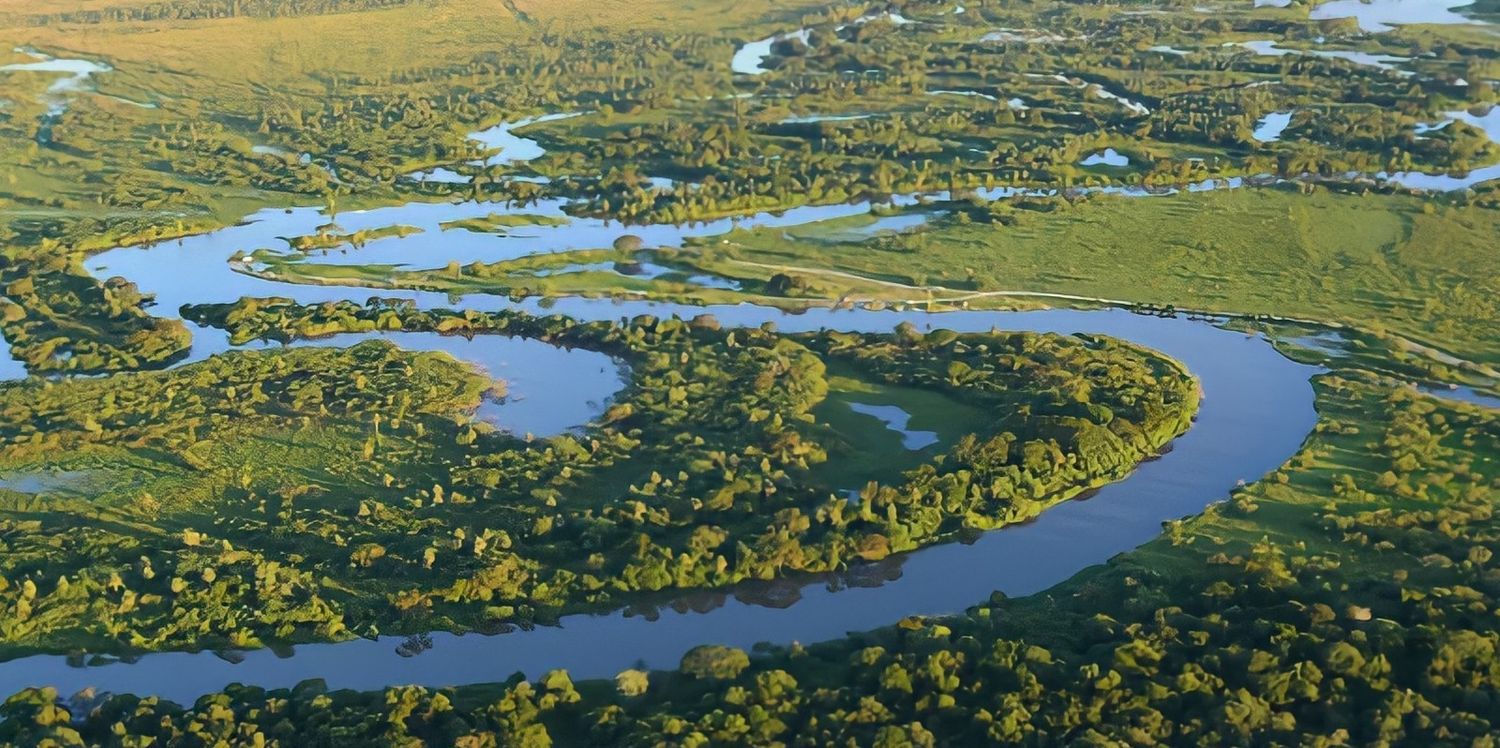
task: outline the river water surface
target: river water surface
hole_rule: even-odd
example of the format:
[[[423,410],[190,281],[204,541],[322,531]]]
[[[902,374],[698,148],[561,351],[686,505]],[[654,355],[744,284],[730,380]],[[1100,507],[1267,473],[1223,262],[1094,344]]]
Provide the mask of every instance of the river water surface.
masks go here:
[[[957,613],[999,591],[1011,596],[1035,594],[1158,536],[1162,522],[1198,513],[1244,482],[1257,480],[1295,453],[1317,420],[1310,378],[1321,369],[1286,359],[1266,340],[1201,321],[1135,315],[1119,309],[1010,312],[812,309],[797,313],[745,304],[712,306],[576,298],[518,302],[492,295],[450,296],[419,291],[297,285],[248,274],[229,260],[239,252],[285,247],[282,238],[311,234],[331,218],[313,208],[259,211],[237,226],[160,245],[118,248],[93,257],[86,266],[100,278],[121,276],[156,296],[161,314],[173,317],[182,304],[234,301],[245,296],[283,296],[304,303],[379,297],[409,299],[421,308],[518,309],[538,314],[559,313],[583,320],[615,320],[639,314],[688,317],[710,312],[725,326],[775,325],[783,331],[889,331],[900,323],[962,331],[1010,330],[1115,336],[1157,350],[1182,362],[1199,379],[1204,395],[1197,423],[1163,455],[1087,499],[1063,503],[1028,523],[981,535],[973,543],[936,546],[838,575],[796,578],[719,592],[686,593],[650,606],[564,617],[559,625],[495,635],[433,633],[431,647],[413,657],[402,636],[226,654],[174,652],[143,655],[126,662],[40,655],[0,663],[0,694],[47,684],[69,694],[85,688],[157,695],[184,703],[235,682],[278,688],[319,677],[335,688],[377,689],[402,683],[442,686],[499,681],[520,670],[533,677],[559,667],[579,678],[608,677],[629,666],[674,667],[685,650],[706,642],[736,645],[822,641],[892,623],[907,615]],[[418,203],[336,216],[348,231],[411,224],[424,233],[374,241],[362,248],[318,256],[320,262],[435,266],[448,262],[494,261],[536,253],[606,246],[621,233],[637,234],[649,246],[680,246],[687,238],[716,236],[742,226],[790,226],[869,213],[869,203],[812,207],[690,226],[620,226],[606,221],[572,218],[563,226],[516,227],[502,234],[442,230],[442,222],[500,213],[564,216],[565,201],[553,200],[520,208],[475,202]],[[398,332],[342,335],[294,343],[299,346],[344,346],[379,337],[410,350],[442,350],[508,382],[510,397],[481,406],[478,417],[512,431],[545,436],[584,426],[621,385],[622,367],[601,353],[560,350],[535,341],[493,336],[466,338]],[[481,164],[520,163],[542,155],[540,145],[515,131],[562,115],[549,115],[480,131],[474,138],[499,152]],[[807,29],[748,43],[735,54],[730,68],[742,76],[760,75],[776,41],[811,38]],[[186,364],[233,350],[223,332],[190,325],[195,342]],[[1360,19],[1368,25],[1411,21],[1391,14],[1420,4],[1395,0],[1375,3]],[[1467,178],[1432,177],[1431,189],[1459,189],[1496,176],[1479,169]],[[1450,22],[1461,0],[1431,3],[1423,21]],[[0,380],[24,377],[24,369],[7,355],[0,359]],[[1229,179],[1187,186],[1190,191],[1241,187],[1245,180]],[[1100,191],[1144,198],[1164,191],[1114,186]],[[59,476],[13,477],[43,491]],[[1095,94],[1148,112],[1126,97],[1099,88]],[[1268,43],[1245,45],[1261,54],[1293,53]],[[1002,187],[982,194],[993,199],[1029,191]],[[451,170],[434,170],[428,179],[464,180]],[[69,83],[99,70],[67,69]],[[1331,14],[1352,4],[1332,1],[1318,9]],[[1363,63],[1388,66],[1402,59],[1371,57]],[[1390,175],[1390,182],[1418,181],[1427,175]]]
[[[372,296],[407,299],[424,308],[518,309],[538,314],[559,313],[583,320],[615,320],[639,314],[688,317],[710,312],[725,326],[774,325],[784,331],[889,331],[900,323],[962,331],[1023,330],[1063,334],[1105,334],[1135,342],[1182,361],[1199,379],[1204,395],[1198,421],[1168,452],[1088,499],[1060,504],[1032,522],[983,535],[976,542],[933,547],[835,576],[798,578],[721,592],[685,594],[656,606],[564,617],[559,625],[495,635],[432,633],[432,647],[414,657],[399,636],[232,654],[160,653],[82,667],[75,658],[35,655],[0,664],[0,693],[49,684],[68,694],[84,688],[157,695],[184,702],[235,682],[278,688],[320,677],[336,688],[377,689],[394,684],[455,685],[501,680],[518,670],[534,676],[559,666],[582,678],[607,677],[642,662],[653,668],[673,667],[688,648],[708,642],[748,647],[758,642],[813,642],[893,623],[906,615],[957,613],[999,591],[1012,596],[1036,593],[1157,536],[1164,521],[1198,513],[1239,485],[1273,471],[1297,450],[1316,420],[1310,377],[1320,370],[1285,359],[1266,340],[1199,321],[1136,315],[1122,310],[964,311],[941,312],[817,308],[795,313],[747,304],[708,306],[577,298],[518,302],[491,295],[450,296],[419,291],[295,285],[237,272],[229,260],[238,251],[276,245],[277,237],[303,235],[330,219],[314,209],[260,211],[238,226],[155,246],[119,248],[92,258],[86,266],[101,277],[123,276],[160,300],[158,312],[170,316],[183,304],[234,301],[243,296],[285,296],[307,304],[340,299],[362,303]],[[611,360],[590,352],[544,352],[532,342],[494,336],[447,338],[426,333],[346,334],[296,345],[345,345],[378,336],[414,350],[444,350],[508,380],[526,395],[488,415],[503,426],[544,435],[575,427],[589,419],[620,384],[620,371]],[[490,236],[472,245],[447,241],[467,232],[419,235],[351,251],[352,255],[450,257],[450,249],[479,260],[530,252],[601,246],[609,224],[573,221],[562,227],[539,227],[526,241]],[[400,224],[423,225],[495,212],[539,210],[477,203],[428,203],[337,216],[350,229]],[[719,234],[738,224],[730,221],[695,226],[630,227],[653,244],[677,245],[686,237]],[[759,225],[789,225],[868,212],[868,205],[807,208],[748,220]],[[230,350],[224,332],[196,327],[190,362]]]
[[[565,617],[560,625],[492,636],[433,634],[433,648],[413,658],[400,654],[400,637],[295,647],[290,654],[259,650],[224,658],[211,653],[162,653],[145,655],[133,662],[80,668],[61,656],[32,656],[0,664],[0,692],[51,684],[66,694],[90,686],[104,691],[149,693],[184,702],[233,682],[272,687],[287,687],[309,678],[323,678],[334,688],[376,689],[395,684],[453,685],[500,680],[519,670],[535,676],[551,668],[566,668],[576,677],[608,677],[641,661],[652,667],[673,667],[687,649],[706,642],[748,647],[758,642],[816,642],[891,623],[907,615],[956,613],[1000,590],[1012,596],[1039,592],[1158,535],[1163,521],[1198,513],[1243,481],[1254,481],[1294,454],[1316,420],[1309,377],[1318,370],[1284,359],[1267,341],[1195,321],[1140,316],[1121,311],[954,312],[938,313],[813,310],[797,316],[752,306],[702,308],[568,299],[555,310],[587,319],[611,319],[640,312],[695,314],[710,311],[727,325],[752,325],[771,320],[784,330],[887,330],[902,321],[961,330],[1005,329],[1108,334],[1138,342],[1183,361],[1201,381],[1205,395],[1197,424],[1166,454],[1085,501],[1068,502],[1047,511],[1037,521],[985,534],[976,543],[936,546],[839,578],[814,578],[726,593],[685,595],[677,603],[651,609]]]
[[[891,623],[907,615],[956,613],[1000,590],[1011,596],[1036,593],[1159,534],[1161,522],[1197,513],[1242,481],[1252,481],[1276,468],[1295,452],[1316,420],[1309,377],[1318,370],[1282,358],[1266,340],[1195,321],[1142,316],[1120,311],[946,312],[811,309],[799,314],[749,305],[701,307],[574,298],[561,299],[544,311],[535,301],[516,304],[500,297],[474,296],[456,300],[458,307],[556,312],[583,319],[610,320],[642,313],[689,316],[711,312],[727,327],[774,323],[783,331],[841,330],[886,331],[901,322],[973,332],[997,328],[1062,333],[1099,333],[1134,341],[1179,359],[1200,379],[1205,395],[1197,424],[1166,454],[1088,499],[1056,506],[1031,523],[987,534],[974,543],[937,546],[836,578],[813,578],[722,593],[691,594],[659,608],[565,617],[558,626],[491,636],[434,634],[432,648],[414,657],[402,656],[399,637],[295,647],[290,654],[260,650],[223,657],[210,653],[146,654],[133,662],[80,667],[64,656],[33,656],[0,664],[0,692],[50,684],[67,694],[89,686],[105,691],[149,693],[184,702],[233,682],[271,687],[290,686],[309,678],[322,678],[335,688],[375,689],[394,684],[453,685],[500,680],[519,670],[534,676],[552,668],[565,667],[576,677],[606,677],[641,662],[653,667],[672,667],[687,649],[706,642],[748,647],[758,642],[813,642]],[[371,296],[369,289],[287,286],[231,272],[222,253],[205,265],[176,261],[194,240],[142,250],[140,266],[122,263],[123,253],[106,258],[113,272],[135,268],[127,277],[175,301],[222,300],[244,294],[282,294],[310,301]],[[407,298],[424,307],[450,306],[447,296],[384,290],[380,295]],[[388,336],[399,345],[421,348],[434,341],[425,334],[399,333]],[[370,336],[350,335],[303,345],[347,344]],[[194,358],[225,348],[220,337],[195,351]],[[196,275],[199,267],[222,268],[208,278]],[[475,349],[457,348],[449,351],[468,358]],[[474,346],[505,339],[475,337]],[[572,362],[549,371],[569,371]],[[212,234],[197,240],[212,245]]]

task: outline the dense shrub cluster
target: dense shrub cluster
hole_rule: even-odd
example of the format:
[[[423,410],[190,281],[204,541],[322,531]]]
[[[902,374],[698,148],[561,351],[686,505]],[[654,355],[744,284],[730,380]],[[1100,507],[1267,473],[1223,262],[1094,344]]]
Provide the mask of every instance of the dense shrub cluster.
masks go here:
[[[287,335],[366,329],[521,335],[613,353],[630,364],[630,382],[587,431],[532,442],[468,419],[485,386],[480,376],[453,376],[439,356],[406,357],[387,343],[369,342],[340,353],[317,349],[233,354],[165,372],[19,386],[0,391],[0,459],[34,473],[71,470],[97,486],[89,503],[32,497],[12,499],[0,512],[5,527],[0,609],[12,611],[1,634],[10,650],[123,650],[345,638],[355,632],[487,629],[553,619],[567,611],[615,607],[643,592],[713,588],[796,573],[829,572],[953,538],[960,530],[999,528],[1124,474],[1187,428],[1197,403],[1196,384],[1171,361],[1118,341],[1021,334],[780,335],[765,329],[723,330],[708,316],[689,322],[640,317],[618,325],[512,313],[420,312],[400,303],[302,305],[248,299],[232,306],[191,308],[188,315],[256,334]],[[871,481],[854,500],[819,476],[834,434],[813,412],[827,394],[826,365],[846,360],[881,382],[946,393],[994,419],[887,484]],[[176,476],[144,486],[126,477],[142,469]]]

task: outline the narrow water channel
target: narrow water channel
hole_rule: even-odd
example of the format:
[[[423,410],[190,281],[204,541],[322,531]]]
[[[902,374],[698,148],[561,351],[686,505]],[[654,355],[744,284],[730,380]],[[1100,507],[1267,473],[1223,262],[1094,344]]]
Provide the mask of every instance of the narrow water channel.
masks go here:
[[[558,625],[491,636],[434,633],[431,648],[413,657],[398,637],[235,653],[160,653],[90,667],[63,656],[33,656],[0,663],[0,693],[49,684],[65,694],[85,689],[158,695],[183,702],[235,682],[280,688],[321,677],[335,688],[376,689],[395,684],[454,685],[502,680],[518,670],[534,676],[553,668],[566,668],[576,677],[607,677],[639,663],[670,668],[695,645],[813,642],[892,623],[907,615],[957,613],[999,591],[1012,596],[1036,593],[1156,537],[1164,521],[1198,513],[1236,487],[1277,468],[1296,451],[1316,421],[1310,377],[1320,370],[1285,359],[1266,340],[1199,321],[1136,315],[1122,310],[966,311],[940,312],[818,308],[795,312],[746,304],[709,306],[577,298],[517,301],[481,294],[458,297],[418,291],[295,285],[237,272],[228,260],[238,251],[273,245],[277,237],[304,235],[329,219],[314,209],[259,212],[237,226],[156,246],[119,248],[93,257],[86,266],[101,277],[122,276],[158,298],[157,313],[171,317],[182,304],[233,301],[243,296],[283,296],[308,304],[341,299],[362,303],[373,296],[410,300],[421,308],[513,309],[592,320],[616,320],[640,314],[685,317],[712,313],[724,326],[774,325],[784,331],[889,331],[901,322],[960,331],[1014,330],[1102,334],[1136,342],[1182,361],[1200,380],[1205,395],[1197,423],[1164,454],[1090,498],[1061,504],[1030,523],[986,534],[973,543],[937,546],[835,576],[806,577],[721,591],[685,594],[658,606],[567,617]],[[532,382],[516,376],[522,362],[541,355],[529,342],[482,335],[472,341],[420,333],[392,333],[390,341],[415,350],[444,350],[510,380],[526,397],[497,408],[534,405],[493,417],[537,433],[555,433],[586,421],[620,381],[609,359],[569,357],[531,369],[541,375]],[[422,203],[337,216],[349,230],[402,224],[426,226],[497,212],[537,212],[479,203]],[[525,243],[533,252],[604,246],[623,228],[578,220],[537,230]],[[523,250],[493,236],[469,250],[421,234],[392,242],[407,258],[427,251],[446,261],[454,250],[487,261]],[[719,234],[742,222],[726,221],[697,226],[647,226],[628,229],[657,245],[678,245],[685,237]],[[868,212],[868,205],[805,208],[747,220],[762,225],[789,225]],[[191,361],[231,350],[222,331],[196,328]],[[371,335],[345,335],[296,345],[349,345]],[[555,372],[575,369],[579,381],[558,380]],[[22,373],[0,362],[0,374],[13,378]],[[371,245],[358,252],[396,252]]]
[[[1109,334],[1154,348],[1185,363],[1200,378],[1205,395],[1198,423],[1165,454],[1087,500],[1062,503],[1031,523],[986,534],[975,543],[937,546],[837,577],[817,577],[722,592],[690,594],[653,609],[565,617],[558,626],[491,636],[432,634],[433,648],[411,658],[398,652],[402,637],[299,646],[287,652],[259,650],[224,658],[212,653],[158,653],[130,661],[83,668],[62,656],[32,656],[0,664],[0,692],[49,684],[68,694],[84,688],[151,694],[184,702],[234,682],[270,687],[290,686],[309,678],[323,678],[334,688],[376,689],[395,684],[453,685],[500,680],[519,670],[534,676],[552,668],[565,667],[576,677],[606,677],[642,661],[653,667],[672,667],[687,649],[706,642],[748,647],[758,642],[813,642],[892,623],[907,615],[957,613],[999,590],[1011,596],[1036,593],[1157,536],[1162,522],[1196,513],[1223,497],[1240,481],[1252,481],[1276,468],[1295,452],[1316,420],[1309,378],[1317,369],[1284,359],[1267,341],[1195,321],[1139,316],[1121,310],[940,313],[812,310],[798,315],[749,305],[705,308],[564,298],[551,310],[584,319],[614,319],[640,313],[693,315],[708,311],[730,326],[772,322],[785,331],[832,329],[881,331],[907,320],[921,326],[973,331],[1003,329]],[[510,303],[485,297],[464,299],[462,306],[500,308]]]

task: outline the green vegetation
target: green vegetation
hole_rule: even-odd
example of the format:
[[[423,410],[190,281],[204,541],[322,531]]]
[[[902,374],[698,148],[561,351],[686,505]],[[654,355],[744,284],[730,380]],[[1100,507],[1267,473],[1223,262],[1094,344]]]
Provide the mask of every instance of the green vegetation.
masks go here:
[[[461,229],[481,233],[507,233],[509,229],[531,226],[558,226],[567,224],[567,219],[554,216],[523,214],[502,214],[496,213],[483,217],[448,221],[441,224],[443,230]]]
[[[132,648],[194,642],[208,632],[221,632],[221,644],[244,647],[254,636],[316,628],[324,639],[347,634],[325,598],[335,594],[302,568],[296,546],[337,527],[297,518],[299,504],[328,507],[326,495],[379,488],[385,479],[368,458],[377,450],[392,457],[426,452],[420,436],[428,430],[454,430],[453,417],[477,405],[485,383],[442,355],[406,355],[388,345],[373,343],[342,351],[313,349],[276,353],[244,353],[166,372],[10,388],[2,395],[13,418],[5,425],[3,459],[8,466],[61,465],[90,474],[93,488],[86,497],[34,496],[6,490],[1,520],[7,559],[3,573],[3,636],[9,648],[78,647]],[[270,546],[250,542],[259,531],[282,537]]]
[[[59,95],[41,90],[55,75],[13,71],[0,73],[18,91],[0,111],[0,234],[6,283],[29,279],[37,291],[11,298],[27,312],[26,329],[7,321],[6,336],[35,338],[26,357],[33,370],[122,370],[161,365],[185,348],[180,330],[99,304],[70,305],[73,286],[92,284],[79,267],[83,255],[116,244],[159,240],[234,222],[255,207],[328,202],[348,207],[461,197],[524,202],[548,195],[575,198],[575,212],[636,221],[683,221],[876,196],[1005,185],[1052,188],[1109,182],[1166,186],[1213,177],[1270,174],[1306,182],[1347,183],[1351,174],[1413,170],[1462,172],[1500,160],[1495,144],[1466,122],[1417,132],[1449,111],[1493,105],[1500,55],[1489,37],[1465,27],[1414,27],[1380,35],[1359,34],[1353,22],[1309,22],[1301,8],[1253,10],[1227,3],[1221,12],[1118,13],[1096,4],[975,2],[959,15],[949,2],[901,2],[902,24],[861,4],[656,2],[626,8],[574,1],[541,3],[166,0],[137,6],[93,0],[49,0],[0,15],[0,48],[27,46],[66,57],[105,61],[112,68]],[[485,154],[464,133],[545,110],[587,113],[528,129],[550,152],[528,163],[471,164]],[[737,41],[802,25],[810,29],[809,43],[775,43],[761,75],[736,77],[729,68]],[[1318,52],[1363,52],[1405,59],[1384,67],[1331,57],[1260,54],[1243,44],[1261,42]],[[1274,143],[1252,137],[1260,117],[1292,111],[1291,125]],[[471,175],[469,184],[421,183],[405,175],[437,165]],[[1131,157],[1127,167],[1099,171],[1077,162],[1107,146]],[[1493,191],[1453,200],[1492,206]],[[611,279],[591,278],[585,285],[602,294]],[[1089,269],[1112,268],[1109,258],[1091,257]],[[804,122],[805,114],[859,118]],[[550,177],[545,185],[512,177]],[[678,180],[665,187],[646,176]]]
[[[31,24],[75,23],[82,24],[128,21],[158,22],[169,20],[195,20],[240,17],[289,17],[369,10],[411,4],[416,0],[174,0],[170,2],[158,2],[141,6],[117,5],[29,14],[24,20]]]
[[[421,233],[420,229],[409,226],[392,226],[358,231],[348,234],[337,233],[338,228],[336,224],[327,224],[319,228],[319,232],[315,235],[294,237],[287,241],[292,249],[302,253],[319,250],[328,250],[347,245],[357,249],[362,247],[369,242],[388,237],[403,237]]]
[[[1076,202],[1053,201],[1047,210],[1011,209],[1005,222],[971,218],[1009,205],[961,205],[923,230],[853,242],[824,239],[824,229],[739,232],[730,244],[705,247],[697,264],[706,272],[725,271],[765,278],[776,272],[799,273],[831,287],[835,299],[864,279],[894,283],[884,293],[911,298],[914,292],[937,286],[935,297],[985,302],[984,291],[1060,293],[1228,313],[1289,316],[1347,325],[1384,339],[1385,349],[1401,349],[1395,335],[1419,341],[1463,358],[1493,366],[1500,363],[1500,342],[1492,332],[1500,325],[1500,260],[1486,239],[1500,233],[1500,213],[1476,206],[1437,206],[1418,198],[1266,189],[1230,191],[1145,198],[1098,196]]]
[[[872,218],[839,219],[785,229],[741,230],[678,250],[655,250],[644,256],[692,275],[733,279],[738,289],[702,287],[674,277],[655,281],[577,269],[636,257],[606,250],[582,250],[433,270],[323,264],[282,257],[269,257],[269,268],[279,279],[307,283],[340,283],[519,296],[622,295],[699,303],[747,301],[780,305],[847,303],[917,303],[942,307],[1023,306],[1040,301],[1097,301],[1165,305],[1217,313],[1298,318],[1350,328],[1370,352],[1363,366],[1380,370],[1397,364],[1405,375],[1433,381],[1490,382],[1500,364],[1500,342],[1492,332],[1500,323],[1500,261],[1486,239],[1500,232],[1500,213],[1478,205],[1436,205],[1419,197],[1282,189],[1258,189],[1150,197],[1022,198],[992,202],[949,202],[909,209],[926,222],[913,230],[865,235],[856,230]]]
[[[853,367],[834,365],[829,370],[827,398],[813,413],[833,431],[833,438],[827,439],[831,459],[816,469],[816,475],[828,485],[860,490],[870,481],[889,483],[927,459],[932,450],[951,447],[965,435],[982,431],[992,415],[957,401],[941,392],[872,381]],[[896,429],[881,424],[874,416],[862,414],[854,410],[855,406],[893,406],[910,417],[906,429],[932,433],[933,444],[920,448],[911,448]]]
[[[186,353],[192,337],[179,321],[151,317],[142,309],[147,300],[132,283],[117,281],[101,284],[78,273],[62,272],[14,276],[0,268],[0,278],[13,277],[4,287],[5,296],[0,298],[0,328],[10,345],[11,353],[35,373],[59,372],[92,373],[122,369],[135,369],[162,365]]]
[[[944,308],[1122,304],[1147,313],[1219,313],[1335,370],[1317,381],[1320,422],[1301,452],[1277,472],[1141,547],[1033,598],[985,600],[963,617],[907,620],[842,640],[749,653],[712,644],[692,649],[675,672],[624,671],[612,682],[573,683],[566,673],[439,691],[395,685],[381,693],[231,688],[187,706],[121,694],[66,703],[47,690],[25,690],[0,706],[0,745],[574,744],[1492,746],[1500,729],[1496,620],[1500,414],[1420,396],[1403,382],[1500,382],[1499,182],[1441,194],[1406,191],[1378,175],[1412,171],[1461,175],[1500,162],[1500,144],[1469,120],[1497,116],[1500,47],[1491,25],[1414,25],[1368,34],[1353,19],[1311,21],[1312,0],[1269,9],[1241,0],[1152,3],[1062,0],[899,0],[889,5],[811,0],[0,0],[0,333],[34,378],[0,385],[0,660],[46,651],[99,657],[184,648],[245,648],[393,633],[500,631],[673,593],[842,569],[1021,521],[1127,474],[1189,427],[1199,396],[1191,374],[1155,353],[1112,339],[1015,333],[797,334],[643,317],[607,324],[507,312],[421,311],[404,302],[299,304],[266,298],[181,309],[185,319],[226,329],[235,344],[385,330],[519,336],[611,354],[629,365],[630,381],[586,429],[545,440],[515,438],[476,419],[477,408],[504,387],[440,354],[411,354],[387,343],[230,353],[183,367],[191,336],[129,281],[91,276],[89,254],[217,230],[262,210],[324,205],[329,223],[280,247],[233,247],[235,270],[275,281],[534,297],[632,297],[683,302]],[[445,222],[419,240],[439,258],[444,241],[524,240],[527,230],[569,223],[532,204],[624,223],[613,246],[432,267],[333,264],[314,256],[412,234],[410,225],[345,232],[338,211],[467,200],[496,203],[495,213]],[[789,228],[738,230],[678,248],[647,248],[629,228],[855,201],[876,203],[871,215]],[[546,151],[532,159],[482,148],[468,133],[545,113],[577,114],[523,128]],[[742,43],[780,33],[753,75],[730,67]],[[94,63],[88,74],[26,69],[39,55]],[[915,445],[870,412],[898,413],[935,443]],[[1336,355],[1303,338],[1333,328],[1349,339]],[[1460,11],[1500,22],[1500,2],[1482,0]],[[1183,185],[1242,178],[1245,188],[1202,192]],[[1122,166],[1083,166],[1105,148],[1128,158]],[[924,219],[899,232],[873,230],[885,217]],[[1254,132],[1273,113],[1290,119],[1276,137]],[[463,178],[414,178],[437,167]]]
[[[320,263],[297,255],[263,252],[256,255],[262,267],[237,269],[241,272],[276,281],[314,285],[354,285],[372,288],[412,288],[460,295],[479,292],[516,298],[576,296],[589,297],[633,297],[704,304],[745,301],[796,308],[811,303],[826,303],[833,288],[825,284],[800,284],[795,290],[784,287],[778,290],[769,278],[753,278],[741,269],[738,276],[701,273],[699,254],[695,252],[666,249],[637,251],[610,249],[587,249],[527,256],[488,263],[451,261],[442,268],[409,269],[383,264]],[[655,275],[643,272],[646,261],[667,269]],[[711,286],[699,283],[702,278],[719,281]]]
[[[166,372],[13,387],[0,393],[13,424],[0,431],[0,464],[13,471],[87,470],[98,490],[76,501],[15,494],[0,511],[7,553],[0,565],[3,651],[11,656],[37,650],[108,652],[335,639],[379,631],[471,630],[554,619],[567,611],[616,607],[635,593],[729,585],[793,573],[830,571],[1033,517],[1047,506],[1123,476],[1187,428],[1198,398],[1192,379],[1161,357],[1113,340],[1006,334],[783,335],[761,330],[721,331],[710,317],[687,323],[640,317],[623,327],[513,314],[421,313],[396,305],[300,307],[272,300],[192,310],[195,316],[238,328],[329,331],[331,318],[345,319],[344,329],[395,329],[523,335],[622,355],[632,367],[631,382],[587,433],[528,443],[470,421],[484,383],[429,355],[409,359],[386,344],[367,343],[342,352],[237,353]],[[880,389],[922,399],[944,398],[971,412],[963,434],[903,472],[874,474],[853,503],[817,469],[828,457],[817,412],[828,391],[827,364],[856,368]]]
[[[440,691],[396,686],[381,693],[327,692],[315,681],[286,692],[236,687],[187,707],[123,695],[71,712],[46,691],[23,692],[7,702],[1,736],[17,743],[96,741],[123,734],[178,743],[250,740],[523,745],[790,744],[924,745],[1000,742],[1021,744],[1324,745],[1489,745],[1500,721],[1496,703],[1494,550],[1500,534],[1494,509],[1500,424],[1494,413],[1418,397],[1372,377],[1325,377],[1318,386],[1323,423],[1301,453],[1269,481],[1246,488],[1200,517],[1169,524],[1163,539],[1080,576],[1045,596],[991,602],[960,618],[913,620],[838,642],[748,656],[722,647],[693,650],[676,673],[622,672],[616,683],[574,683],[560,670],[533,682]]]

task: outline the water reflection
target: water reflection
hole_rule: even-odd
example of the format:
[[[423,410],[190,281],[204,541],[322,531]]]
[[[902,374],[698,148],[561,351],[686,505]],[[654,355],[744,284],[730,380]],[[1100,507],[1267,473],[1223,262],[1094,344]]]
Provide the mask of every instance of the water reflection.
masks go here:
[[[1476,0],[1328,0],[1312,8],[1310,18],[1315,20],[1355,18],[1361,30],[1372,33],[1391,32],[1396,26],[1418,24],[1435,24],[1446,25],[1483,23],[1478,20],[1459,14],[1455,9],[1473,5]]]
[[[926,312],[812,309],[798,315],[750,305],[690,306],[570,298],[557,300],[555,311],[582,319],[613,319],[647,312],[661,316],[712,313],[726,326],[772,323],[787,332],[833,329],[856,331],[889,330],[902,321],[969,332],[998,328],[1063,333],[1086,332],[1130,339],[1182,360],[1200,379],[1206,396],[1198,422],[1163,458],[1143,464],[1129,478],[1102,488],[1091,500],[1060,504],[1029,523],[978,536],[973,543],[935,546],[840,575],[792,579],[728,591],[664,596],[615,613],[566,616],[555,624],[493,636],[431,633],[432,646],[415,657],[399,655],[405,636],[296,647],[291,658],[260,650],[245,653],[237,665],[208,653],[161,653],[138,657],[135,664],[80,668],[66,657],[38,656],[0,664],[0,691],[50,683],[66,693],[86,687],[188,700],[234,681],[267,687],[289,686],[308,678],[325,678],[333,688],[377,689],[402,682],[436,686],[501,680],[517,670],[535,675],[562,666],[579,678],[607,677],[642,660],[650,667],[670,667],[693,645],[715,642],[748,648],[759,642],[819,641],[886,624],[910,615],[957,613],[997,591],[1013,596],[1035,593],[1158,535],[1162,521],[1196,513],[1237,485],[1277,468],[1296,450],[1316,419],[1308,377],[1318,370],[1282,358],[1265,340],[1190,320],[1130,314],[1124,311]],[[511,303],[477,296],[464,303],[510,307]]]
[[[33,58],[35,62],[0,65],[0,72],[29,72],[62,74],[46,90],[46,100],[49,105],[48,116],[56,116],[66,110],[70,94],[84,89],[92,75],[109,72],[113,69],[105,63],[88,60],[56,58],[31,48],[18,48],[14,50]]]
[[[35,656],[0,664],[0,693],[49,684],[67,693],[91,686],[106,691],[152,693],[184,702],[233,682],[281,688],[308,678],[324,678],[332,688],[376,689],[406,683],[440,686],[501,680],[517,670],[533,675],[562,666],[579,678],[608,677],[641,661],[652,667],[672,667],[687,649],[706,642],[741,646],[831,639],[914,615],[956,613],[998,591],[1012,596],[1036,593],[1159,535],[1161,522],[1197,513],[1241,484],[1277,468],[1297,450],[1317,419],[1309,377],[1320,370],[1282,357],[1266,340],[1190,319],[1132,314],[1119,309],[982,312],[809,308],[794,313],[748,304],[695,306],[662,302],[577,298],[515,300],[479,293],[460,297],[413,290],[390,290],[379,295],[406,300],[423,309],[458,308],[560,313],[580,320],[616,320],[640,314],[687,317],[712,313],[725,327],[772,324],[783,331],[887,332],[901,322],[973,332],[1003,329],[1110,335],[1149,347],[1182,361],[1200,380],[1205,398],[1196,424],[1169,452],[1088,499],[1060,504],[1029,523],[849,569],[841,574],[746,585],[733,590],[671,594],[610,613],[569,615],[550,626],[516,627],[496,636],[432,633],[412,644],[409,635],[231,654],[172,652],[129,658]],[[241,225],[163,245],[110,250],[87,263],[97,275],[119,274],[157,297],[167,314],[188,303],[227,302],[246,296],[282,296],[307,304],[341,299],[362,303],[374,294],[369,288],[295,285],[233,271],[228,258],[277,236],[300,236],[328,219],[309,208],[257,213]],[[649,244],[674,247],[690,236],[708,236],[744,225],[785,225],[870,212],[865,203],[801,208],[779,214],[685,226],[630,227]],[[339,215],[338,222],[352,230],[489,215],[497,206],[482,203],[421,203]],[[547,252],[592,243],[611,225],[576,220],[563,227],[539,227],[531,241]],[[222,332],[195,329],[193,359],[231,348]],[[473,361],[491,346],[411,337],[411,345],[432,344]],[[985,191],[992,198],[1029,192],[1019,187]],[[522,353],[497,353],[496,368],[515,362]],[[1123,187],[1101,190],[1143,196],[1160,192]],[[481,250],[487,257],[511,251],[489,243]],[[535,396],[550,397],[548,378]],[[1222,187],[1240,187],[1242,180],[1224,180]]]
[[[1266,115],[1258,121],[1252,135],[1255,140],[1263,143],[1267,143],[1279,141],[1282,134],[1290,124],[1293,112],[1287,111],[1283,112],[1274,112]]]

